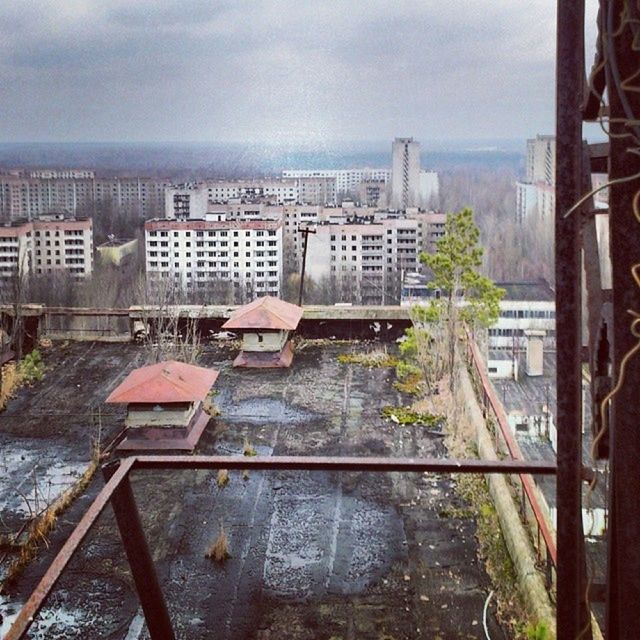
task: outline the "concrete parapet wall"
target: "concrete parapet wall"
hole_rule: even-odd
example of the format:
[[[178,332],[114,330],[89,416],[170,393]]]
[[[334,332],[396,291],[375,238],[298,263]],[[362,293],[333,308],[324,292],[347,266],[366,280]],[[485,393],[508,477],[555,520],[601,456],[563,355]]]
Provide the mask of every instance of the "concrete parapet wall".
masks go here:
[[[125,341],[133,339],[132,330],[135,321],[143,321],[153,327],[160,316],[178,318],[181,325],[196,320],[199,333],[204,341],[218,331],[237,306],[191,305],[164,307],[160,313],[158,307],[136,306],[124,309],[53,308],[31,304],[23,307],[21,312],[37,328],[37,335],[57,339],[113,341]],[[403,335],[405,329],[411,326],[408,309],[397,306],[378,307],[374,306],[365,307],[306,306],[296,334],[304,338],[366,339],[394,340]],[[12,305],[3,305],[0,310],[3,316],[10,318],[15,314]]]
[[[486,476],[489,488],[499,519],[504,539],[515,568],[520,589],[526,604],[533,618],[546,624],[549,628],[550,640],[556,637],[555,612],[546,589],[544,579],[541,573],[536,567],[536,554],[528,533],[521,519],[520,514],[504,475],[490,474]],[[493,440],[487,428],[483,414],[478,402],[466,367],[460,366],[460,382],[457,393],[459,402],[466,408],[467,417],[474,428],[479,458],[486,460],[497,460],[498,456],[493,445]]]

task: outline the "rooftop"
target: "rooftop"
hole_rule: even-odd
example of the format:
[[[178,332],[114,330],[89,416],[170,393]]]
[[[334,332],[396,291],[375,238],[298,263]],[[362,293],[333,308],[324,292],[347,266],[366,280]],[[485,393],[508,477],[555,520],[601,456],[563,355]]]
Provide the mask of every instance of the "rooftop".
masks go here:
[[[218,487],[215,472],[173,472],[148,470],[131,477],[143,523],[178,637],[185,638],[282,638],[299,640],[324,637],[416,638],[425,632],[447,638],[477,636],[490,583],[478,563],[473,521],[466,516],[448,475],[252,471],[248,479],[233,471],[228,486]],[[441,434],[422,426],[400,427],[379,417],[382,406],[407,401],[393,387],[389,370],[339,364],[338,354],[369,348],[362,344],[309,343],[299,345],[294,366],[286,370],[233,370],[234,348],[204,346],[200,365],[220,371],[215,402],[222,413],[207,427],[195,453],[241,455],[246,438],[260,455],[444,456]],[[0,474],[0,522],[14,531],[25,517],[19,492],[28,496],[35,472],[45,491],[53,470],[80,473],[87,464],[91,437],[100,422],[103,442],[108,442],[121,428],[125,408],[103,406],[102,401],[132,369],[144,364],[145,348],[131,344],[72,343],[55,346],[44,354],[48,370],[43,380],[20,390],[0,419],[0,441],[6,473]],[[112,512],[106,510],[63,576],[51,600],[32,628],[32,637],[109,637],[115,640],[147,637]],[[0,603],[4,631],[103,482],[96,477],[87,494],[66,511],[42,553]],[[207,549],[224,525],[232,557],[221,567],[204,557]],[[493,620],[489,619],[492,638],[504,637]]]
[[[538,280],[540,281],[506,282],[497,282],[496,285],[505,290],[504,300],[519,301],[555,301],[555,292],[546,280]]]

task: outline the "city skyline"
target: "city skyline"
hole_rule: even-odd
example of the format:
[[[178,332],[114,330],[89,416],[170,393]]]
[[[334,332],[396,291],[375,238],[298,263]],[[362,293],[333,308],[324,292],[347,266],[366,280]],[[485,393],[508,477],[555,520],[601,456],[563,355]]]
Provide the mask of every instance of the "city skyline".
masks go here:
[[[527,138],[534,132],[553,129],[555,44],[555,8],[544,0],[530,3],[487,2],[452,2],[445,9],[438,3],[401,2],[312,4],[287,2],[239,3],[208,3],[201,0],[127,3],[116,0],[100,3],[82,0],[12,4],[0,8],[0,81],[5,89],[0,99],[0,137],[7,142],[34,141],[68,142],[125,141],[230,141],[313,145],[320,149],[338,140],[384,139],[407,135],[421,140],[449,138]]]

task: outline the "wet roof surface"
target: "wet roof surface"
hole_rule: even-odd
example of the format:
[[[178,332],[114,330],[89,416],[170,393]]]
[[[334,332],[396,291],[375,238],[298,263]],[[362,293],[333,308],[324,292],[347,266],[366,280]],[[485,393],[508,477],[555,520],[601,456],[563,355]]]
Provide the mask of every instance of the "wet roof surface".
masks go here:
[[[133,474],[132,485],[178,638],[268,639],[363,638],[483,638],[482,609],[489,590],[488,578],[478,564],[473,521],[450,514],[460,504],[449,476],[310,472],[252,472],[247,479],[234,472],[227,487],[218,488],[215,471],[146,471]],[[402,428],[379,418],[382,405],[408,403],[393,387],[392,369],[370,369],[337,363],[337,354],[366,346],[341,344],[300,348],[290,370],[240,370],[231,368],[234,349],[206,348],[200,364],[220,370],[216,400],[222,414],[208,424],[196,453],[242,454],[245,438],[263,455],[444,456],[441,434],[420,426]],[[145,363],[142,346],[76,343],[48,352],[46,378],[31,389],[22,389],[0,420],[0,445],[10,453],[10,477],[0,480],[2,495],[14,495],[15,484],[35,462],[43,472],[59,463],[82,470],[87,463],[90,437],[101,423],[103,441],[119,431],[125,408],[101,404],[131,369]],[[112,512],[108,508],[74,559],[32,630],[33,638],[148,638]],[[60,520],[49,548],[29,567],[0,608],[7,622],[30,591],[103,482],[96,478],[88,494],[78,500]],[[223,524],[232,556],[222,567],[204,557],[207,549]],[[3,526],[16,526],[22,520],[13,503],[0,504]],[[490,620],[492,638],[502,638],[500,629]]]

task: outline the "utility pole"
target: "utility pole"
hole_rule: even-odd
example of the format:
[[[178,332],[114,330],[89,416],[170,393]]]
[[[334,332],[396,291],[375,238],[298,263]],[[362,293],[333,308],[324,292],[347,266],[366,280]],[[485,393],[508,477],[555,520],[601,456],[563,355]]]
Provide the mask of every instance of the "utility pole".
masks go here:
[[[299,290],[298,306],[302,306],[303,298],[304,281],[306,265],[306,261],[308,240],[308,234],[315,234],[316,230],[309,227],[299,228],[299,233],[304,234],[303,248],[303,252],[300,283]]]

